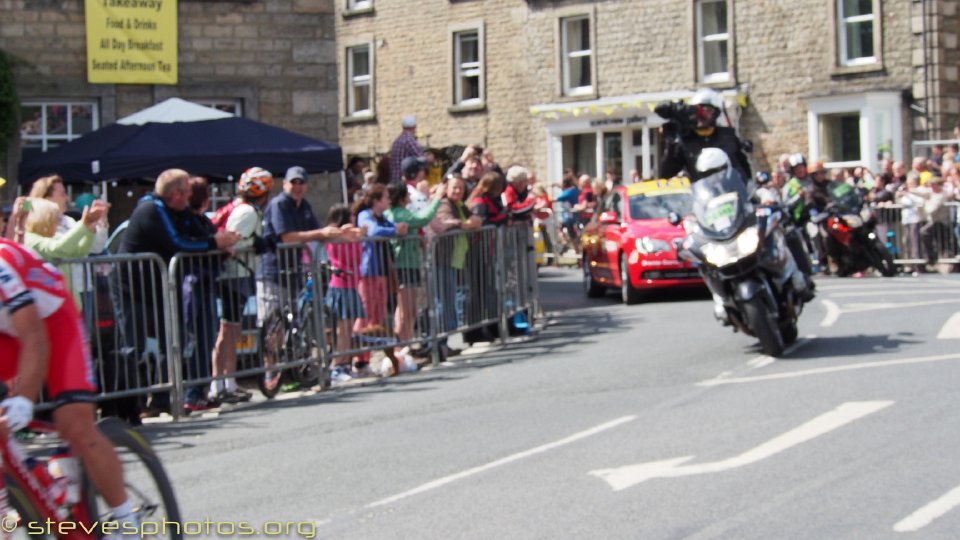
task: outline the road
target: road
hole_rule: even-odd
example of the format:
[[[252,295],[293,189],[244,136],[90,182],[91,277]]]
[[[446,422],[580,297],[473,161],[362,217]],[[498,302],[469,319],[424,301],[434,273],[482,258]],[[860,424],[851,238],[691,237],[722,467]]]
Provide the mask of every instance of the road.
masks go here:
[[[959,383],[960,300],[958,275],[819,280],[819,296],[801,316],[800,341],[781,360],[762,356],[755,341],[714,322],[709,298],[702,294],[658,295],[637,306],[622,306],[615,297],[586,301],[575,270],[542,270],[541,290],[550,324],[532,341],[457,359],[452,365],[367,385],[249,406],[176,425],[153,424],[144,429],[170,470],[187,520],[221,522],[221,533],[240,520],[261,531],[256,537],[372,539],[524,539],[561,538],[714,539],[814,539],[956,538],[960,534]]]

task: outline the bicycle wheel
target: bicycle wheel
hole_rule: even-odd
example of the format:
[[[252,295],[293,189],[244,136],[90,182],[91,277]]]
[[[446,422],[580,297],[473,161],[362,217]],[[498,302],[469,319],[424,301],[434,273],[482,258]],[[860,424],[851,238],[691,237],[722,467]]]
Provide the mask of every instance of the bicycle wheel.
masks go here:
[[[183,540],[183,531],[179,529],[181,518],[177,501],[171,484],[159,458],[147,442],[127,424],[115,418],[107,418],[98,423],[98,428],[112,443],[122,464],[125,484],[128,497],[141,525],[141,537],[164,538],[175,540]],[[84,492],[88,498],[88,510],[91,520],[102,522],[112,519],[109,515],[109,505],[89,487],[89,483],[84,479]]]
[[[301,361],[314,358],[314,354],[319,352],[319,346],[314,334],[313,310],[310,306],[306,306],[301,313],[299,320],[299,326],[291,339],[296,360]],[[290,379],[302,387],[307,387],[318,384],[320,377],[319,363],[311,362],[292,368],[289,373]]]
[[[274,314],[263,325],[261,341],[262,346],[261,355],[266,371],[257,377],[259,390],[268,399],[273,399],[280,391],[282,370],[276,369],[270,369],[270,367],[282,361],[284,344],[286,340],[284,335],[283,322],[278,314]]]

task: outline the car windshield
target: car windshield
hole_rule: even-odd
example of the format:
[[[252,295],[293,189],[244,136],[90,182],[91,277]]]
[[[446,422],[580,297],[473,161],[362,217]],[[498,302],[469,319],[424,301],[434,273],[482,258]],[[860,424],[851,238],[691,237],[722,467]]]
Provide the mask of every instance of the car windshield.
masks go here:
[[[668,218],[671,212],[681,216],[690,214],[692,205],[692,196],[689,192],[637,194],[629,197],[631,219],[661,219]]]

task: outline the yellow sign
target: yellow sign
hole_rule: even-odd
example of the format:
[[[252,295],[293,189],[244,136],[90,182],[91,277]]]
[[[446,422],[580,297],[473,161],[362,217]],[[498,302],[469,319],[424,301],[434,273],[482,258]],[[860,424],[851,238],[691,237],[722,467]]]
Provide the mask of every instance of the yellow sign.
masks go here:
[[[682,177],[675,177],[670,179],[647,180],[642,182],[632,184],[627,187],[627,191],[628,195],[636,195],[640,194],[653,195],[659,195],[690,192],[690,184],[689,179]]]
[[[174,84],[178,83],[177,12],[177,0],[85,0],[85,10],[87,42],[88,82],[95,83],[149,84]]]

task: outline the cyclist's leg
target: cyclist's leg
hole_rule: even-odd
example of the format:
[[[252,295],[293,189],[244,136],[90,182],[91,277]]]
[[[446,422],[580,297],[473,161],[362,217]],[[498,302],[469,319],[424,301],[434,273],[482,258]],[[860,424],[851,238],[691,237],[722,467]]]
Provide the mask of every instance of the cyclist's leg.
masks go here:
[[[125,501],[126,497],[121,464],[111,444],[95,426],[96,411],[93,399],[96,392],[88,349],[79,316],[72,304],[68,302],[59,310],[44,321],[49,335],[58,337],[50,340],[50,351],[46,381],[48,390],[58,406],[53,413],[53,419],[58,433],[80,459],[94,486],[111,507],[117,507]]]

